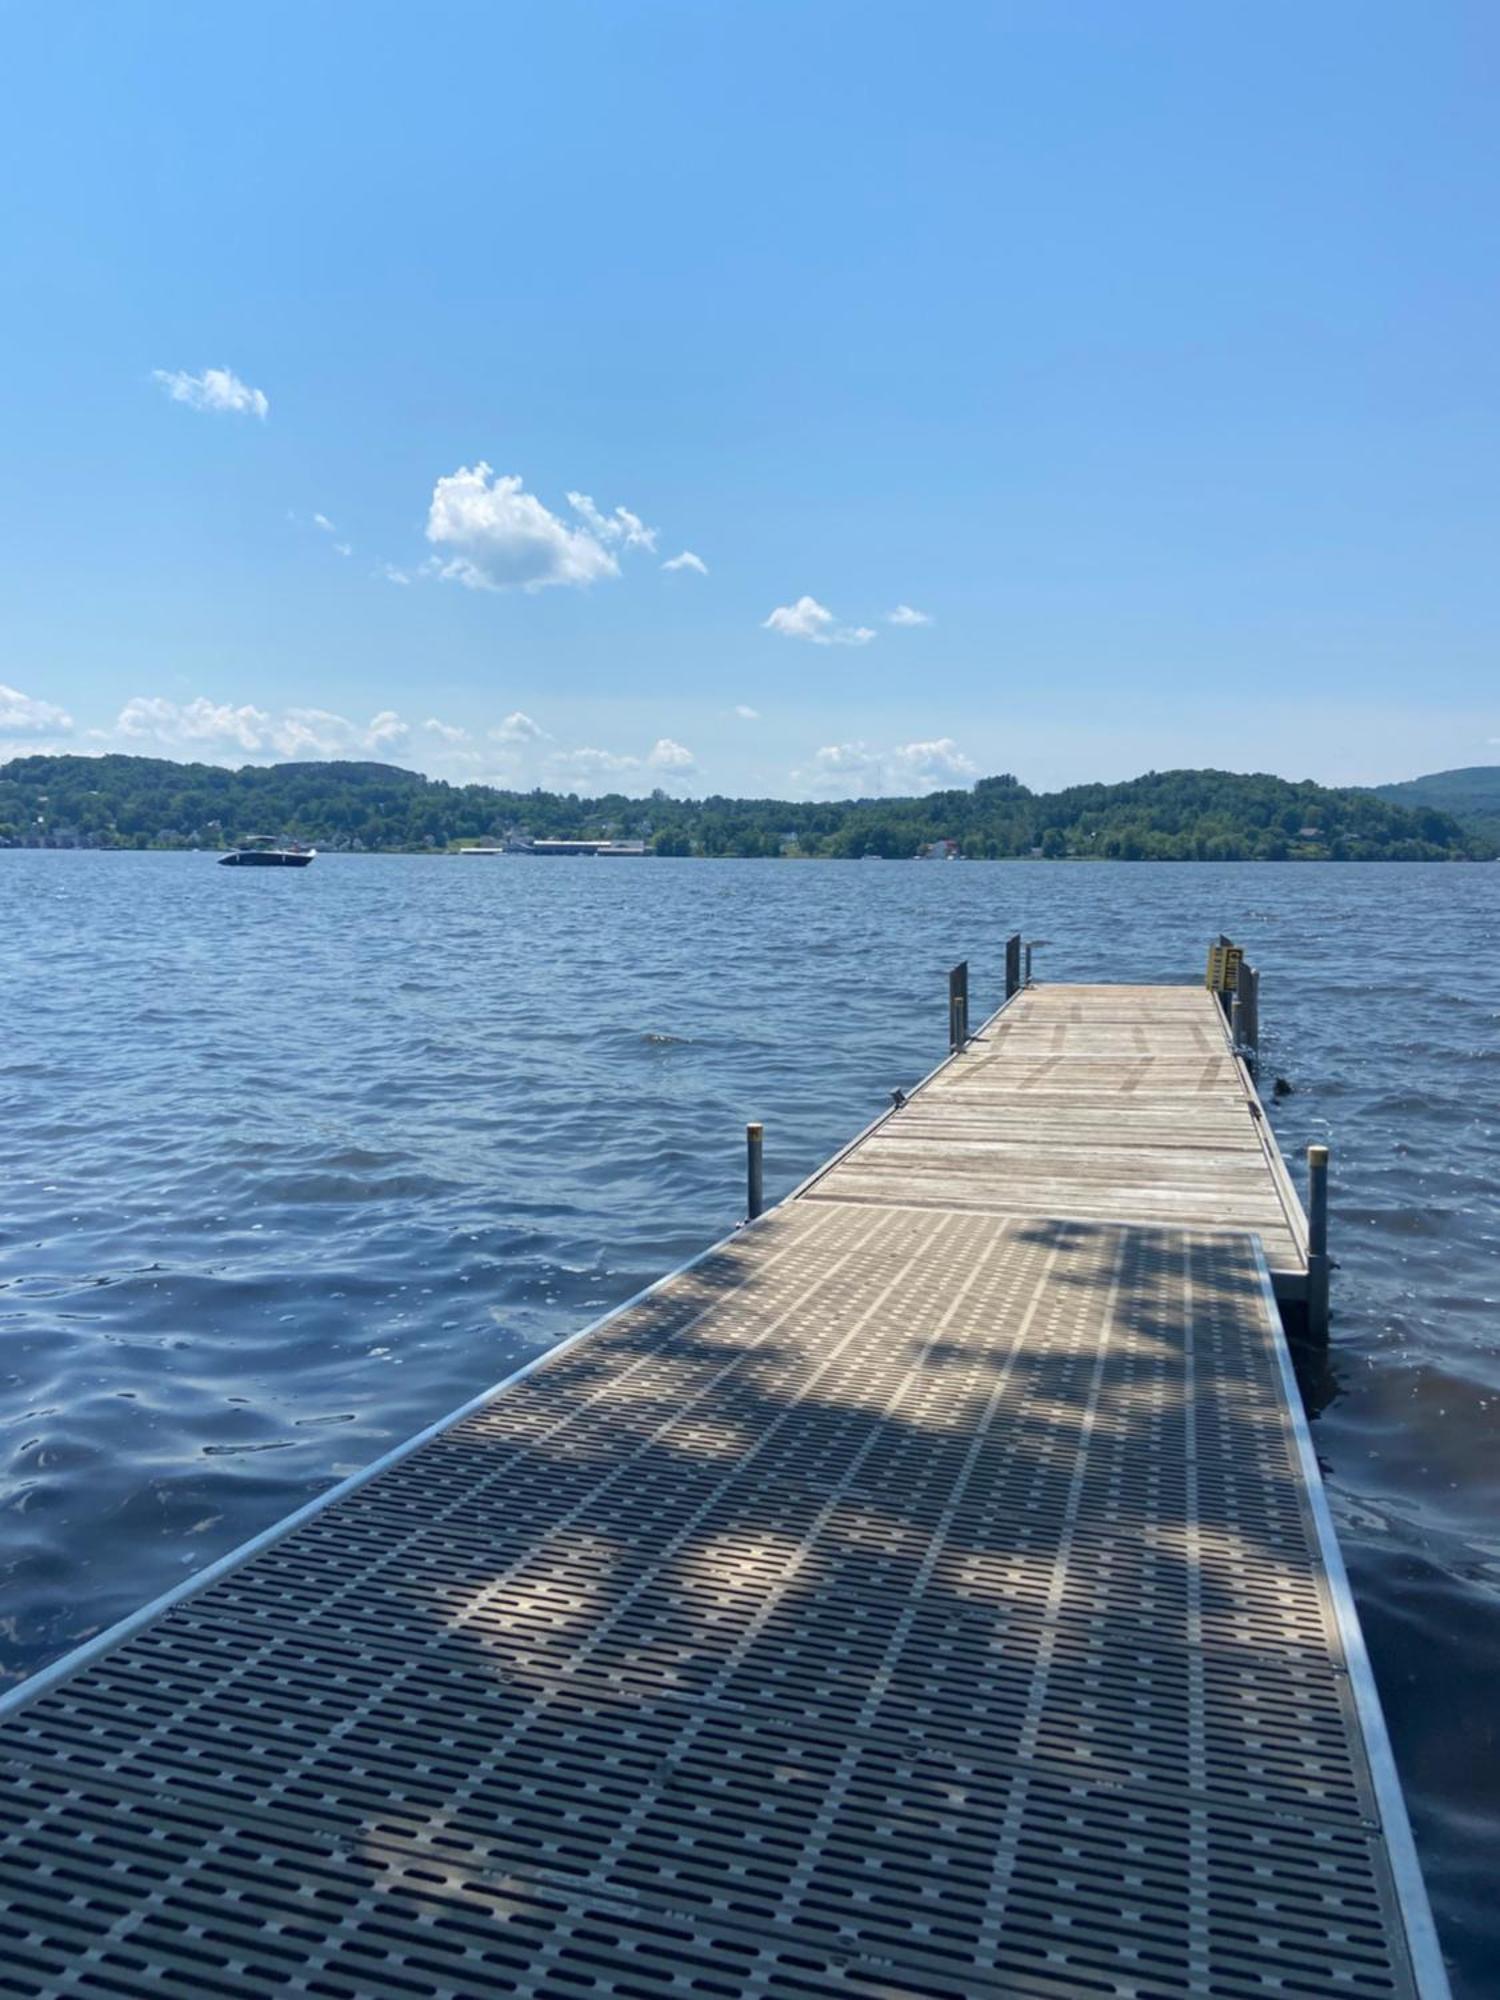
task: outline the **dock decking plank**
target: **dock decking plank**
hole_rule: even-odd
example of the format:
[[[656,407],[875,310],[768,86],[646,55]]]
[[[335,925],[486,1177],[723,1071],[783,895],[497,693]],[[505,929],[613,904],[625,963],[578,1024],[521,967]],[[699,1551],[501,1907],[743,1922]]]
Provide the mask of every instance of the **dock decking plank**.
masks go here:
[[[995,1213],[1161,1220],[1254,1231],[1261,1236],[1278,1281],[1293,1287],[1305,1272],[1306,1225],[1300,1206],[1257,1128],[1260,1107],[1235,1056],[1217,1000],[1204,988],[1049,985],[1023,990],[905,1105],[837,1160],[805,1192],[811,1200],[896,1201]]]

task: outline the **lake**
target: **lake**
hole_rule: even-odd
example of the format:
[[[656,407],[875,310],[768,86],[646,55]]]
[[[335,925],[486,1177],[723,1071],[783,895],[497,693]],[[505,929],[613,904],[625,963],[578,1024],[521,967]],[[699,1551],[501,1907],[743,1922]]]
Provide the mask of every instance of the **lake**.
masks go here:
[[[945,1053],[947,966],[968,957],[976,1019],[998,1001],[1005,933],[1040,937],[1039,978],[1145,980],[1199,975],[1208,938],[1226,929],[1262,969],[1263,1076],[1293,1084],[1272,1114],[1290,1161],[1314,1138],[1333,1145],[1334,1336],[1314,1428],[1458,1992],[1495,1992],[1500,1935],[1493,1884],[1500,1839],[1500,1230],[1493,1145],[1500,1102],[1500,868],[1489,866],[715,863],[323,856],[307,871],[220,870],[211,855],[0,851],[0,1117],[0,1676],[14,1680],[179,1580],[722,1234],[743,1212],[743,1124],[765,1121],[767,1198],[782,1194]]]

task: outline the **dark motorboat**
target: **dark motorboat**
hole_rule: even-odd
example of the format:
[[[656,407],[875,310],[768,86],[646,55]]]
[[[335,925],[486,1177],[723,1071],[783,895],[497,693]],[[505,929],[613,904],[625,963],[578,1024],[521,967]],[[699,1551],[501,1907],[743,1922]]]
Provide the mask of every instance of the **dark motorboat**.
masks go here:
[[[260,867],[307,867],[315,857],[316,850],[296,842],[277,842],[272,836],[247,836],[236,849],[220,857],[220,865]]]

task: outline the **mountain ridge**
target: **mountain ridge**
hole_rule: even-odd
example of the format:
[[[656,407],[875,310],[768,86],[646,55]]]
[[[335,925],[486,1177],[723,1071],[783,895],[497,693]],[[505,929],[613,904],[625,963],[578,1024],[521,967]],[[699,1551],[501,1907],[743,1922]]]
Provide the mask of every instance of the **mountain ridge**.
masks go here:
[[[1431,808],[1450,815],[1486,843],[1500,848],[1500,764],[1454,768],[1370,788],[1377,796],[1396,805]]]

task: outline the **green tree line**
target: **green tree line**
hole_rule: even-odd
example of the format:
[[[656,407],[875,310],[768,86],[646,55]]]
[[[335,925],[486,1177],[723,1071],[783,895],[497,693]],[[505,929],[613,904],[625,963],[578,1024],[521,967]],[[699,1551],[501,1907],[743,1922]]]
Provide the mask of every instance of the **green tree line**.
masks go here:
[[[1010,774],[919,797],[818,802],[612,793],[598,797],[451,784],[388,765],[362,762],[300,762],[240,769],[113,754],[22,757],[0,766],[0,845],[219,848],[255,833],[289,836],[327,849],[436,852],[521,831],[537,838],[642,837],[658,855],[904,859],[947,840],[965,857],[1142,860],[1436,860],[1490,857],[1496,850],[1482,834],[1432,806],[1403,806],[1369,792],[1208,770],[1153,772],[1127,782],[1034,793]]]

